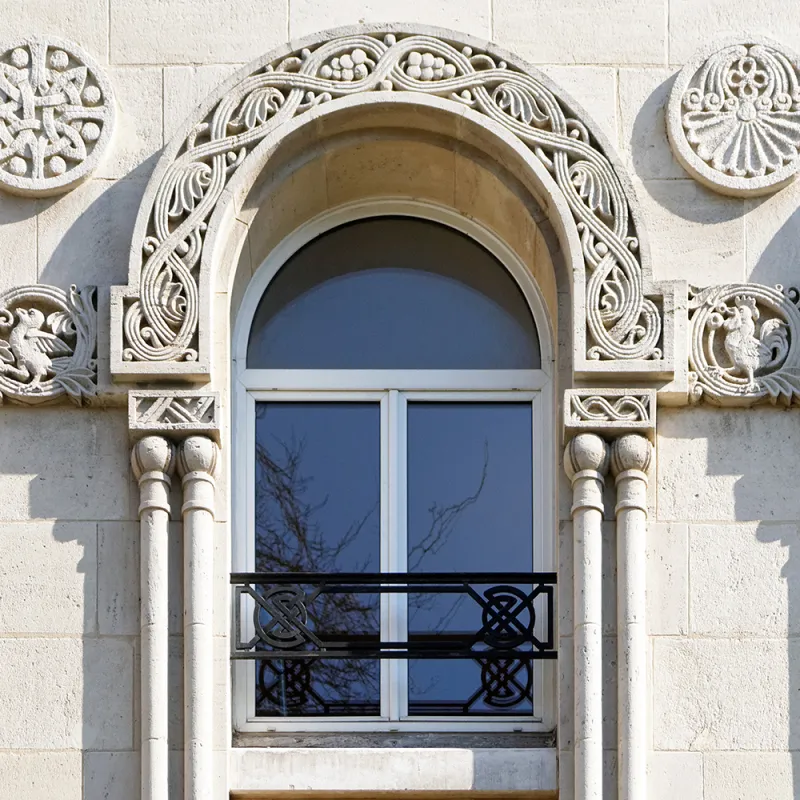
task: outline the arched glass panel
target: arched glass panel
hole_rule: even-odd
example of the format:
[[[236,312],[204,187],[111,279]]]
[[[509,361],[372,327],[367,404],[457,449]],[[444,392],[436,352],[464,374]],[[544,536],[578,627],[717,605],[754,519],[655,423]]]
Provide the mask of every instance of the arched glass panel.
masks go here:
[[[496,369],[519,370],[538,369],[541,365],[539,339],[528,305],[518,285],[496,258],[472,239],[444,225],[418,219],[386,217],[356,222],[333,230],[315,239],[290,258],[271,282],[257,309],[248,344],[247,367],[251,369]]]

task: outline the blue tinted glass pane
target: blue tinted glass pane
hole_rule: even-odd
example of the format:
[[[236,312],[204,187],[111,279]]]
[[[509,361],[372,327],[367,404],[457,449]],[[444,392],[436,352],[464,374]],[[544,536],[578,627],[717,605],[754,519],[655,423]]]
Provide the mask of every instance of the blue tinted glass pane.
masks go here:
[[[533,570],[532,469],[532,411],[530,403],[409,403],[408,412],[408,571],[455,573],[529,571]],[[478,659],[467,661],[410,660],[409,664],[409,715],[521,715],[533,713],[531,665],[520,661],[491,661]],[[484,606],[469,595],[413,595],[409,596],[409,638],[460,636],[479,632],[485,623]],[[525,615],[524,603],[518,603],[532,588],[520,585],[504,591],[497,601]],[[491,585],[474,585],[475,592],[491,604]]]
[[[541,366],[538,336],[525,299],[509,272],[489,253],[471,239],[445,226],[411,218],[379,218],[346,225],[319,237],[290,258],[271,283],[259,305],[250,335],[247,368],[304,369],[532,369]]]
[[[380,570],[380,408],[378,403],[282,403],[264,402],[256,404],[255,524],[255,571],[260,572],[372,572]],[[303,716],[332,714],[375,715],[380,712],[380,662],[327,659],[312,661],[259,661],[256,679],[257,715]],[[379,596],[372,594],[321,594],[308,604],[308,629],[321,636],[379,638],[380,626]],[[314,588],[305,585],[298,588],[310,596]]]

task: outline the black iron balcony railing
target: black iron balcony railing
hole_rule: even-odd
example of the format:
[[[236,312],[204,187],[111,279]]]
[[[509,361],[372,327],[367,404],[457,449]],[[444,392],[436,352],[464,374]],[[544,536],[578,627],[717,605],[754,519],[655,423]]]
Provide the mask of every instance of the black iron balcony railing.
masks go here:
[[[470,659],[526,662],[556,658],[554,623],[554,593],[557,580],[555,573],[520,572],[508,573],[343,573],[232,573],[230,582],[234,588],[234,632],[231,658],[264,660],[349,659]],[[379,595],[404,594],[409,598],[406,622],[409,632],[405,641],[387,641],[381,635]],[[455,629],[472,625],[470,630]]]

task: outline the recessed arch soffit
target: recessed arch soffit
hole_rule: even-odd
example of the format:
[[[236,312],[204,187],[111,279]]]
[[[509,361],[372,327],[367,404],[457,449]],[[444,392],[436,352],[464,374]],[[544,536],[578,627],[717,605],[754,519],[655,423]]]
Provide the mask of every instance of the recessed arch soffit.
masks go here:
[[[455,34],[386,26],[343,35],[331,35],[253,63],[224,85],[198,115],[197,120],[166,148],[142,202],[134,236],[128,286],[115,289],[112,295],[112,371],[119,380],[203,379],[210,371],[210,281],[209,226],[219,205],[230,200],[230,184],[267,137],[281,137],[281,128],[318,109],[359,97],[374,103],[376,93],[389,102],[399,94],[432,97],[458,115],[468,114],[522,150],[536,180],[550,194],[572,273],[574,362],[577,371],[596,381],[624,376],[639,380],[670,379],[674,373],[672,312],[675,288],[653,286],[640,224],[636,218],[633,194],[608,147],[584,113],[541,73],[492,47],[471,42]]]

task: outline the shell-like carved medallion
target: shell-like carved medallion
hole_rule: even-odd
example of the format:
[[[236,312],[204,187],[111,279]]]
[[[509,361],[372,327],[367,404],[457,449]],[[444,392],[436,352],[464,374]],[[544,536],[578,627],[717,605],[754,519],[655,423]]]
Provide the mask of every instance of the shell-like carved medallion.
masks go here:
[[[791,181],[800,165],[800,59],[774,43],[750,38],[745,41],[724,43],[700,54],[679,73],[670,98],[668,112],[668,133],[676,157],[691,175],[717,192],[738,196],[754,196],[774,191]]]

